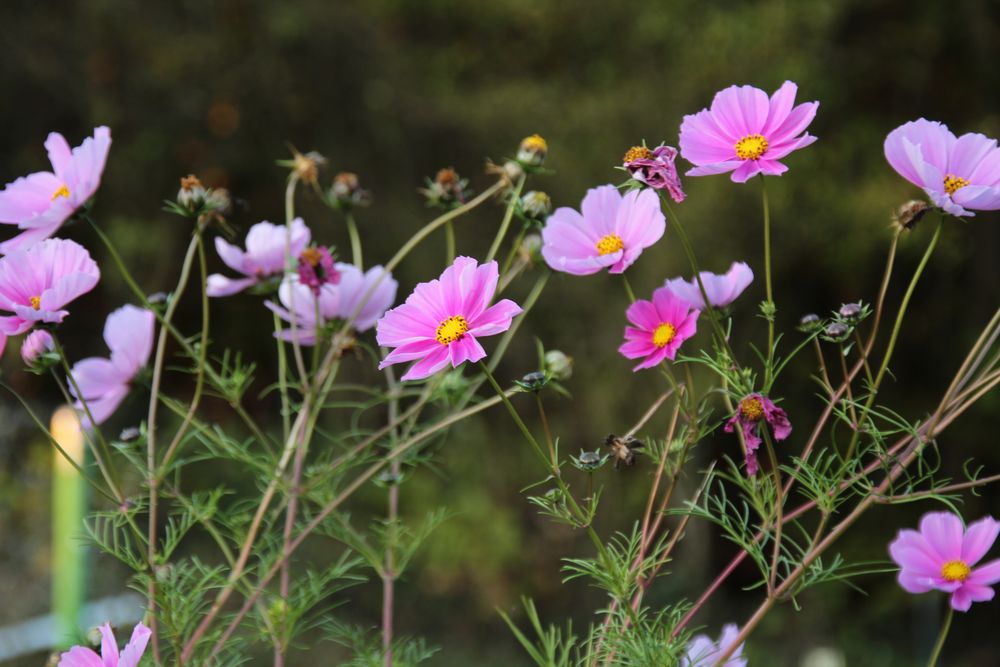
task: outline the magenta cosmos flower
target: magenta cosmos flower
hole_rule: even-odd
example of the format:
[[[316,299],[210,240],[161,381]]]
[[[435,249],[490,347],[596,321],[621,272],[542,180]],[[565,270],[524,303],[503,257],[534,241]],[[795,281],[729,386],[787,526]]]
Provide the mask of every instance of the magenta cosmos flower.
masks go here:
[[[759,428],[763,426],[762,422],[771,427],[774,439],[778,441],[784,440],[791,432],[792,428],[785,411],[777,406],[768,398],[758,393],[752,393],[741,399],[735,413],[727,422],[724,428],[725,432],[733,432],[737,424],[742,429],[746,448],[745,460],[747,476],[752,476],[756,474],[758,467],[756,452],[762,440],[759,434]]]
[[[569,207],[558,208],[551,215],[542,233],[543,241],[542,254],[546,262],[552,269],[578,275],[593,274],[607,267],[610,273],[621,273],[637,259],[644,249],[658,241],[664,233],[666,224],[656,193],[651,190],[634,190],[622,196],[614,185],[606,185],[588,190],[581,204],[582,214]]]
[[[697,167],[686,172],[691,176],[702,176],[733,172],[730,179],[741,184],[760,172],[765,175],[779,175],[788,170],[779,160],[790,153],[813,143],[816,137],[803,133],[815,116],[819,102],[810,102],[794,106],[797,85],[787,80],[769,99],[765,92],[752,86],[732,86],[716,93],[711,108],[684,117],[680,130],[680,150],[683,157]]]
[[[301,218],[295,218],[290,226],[273,224],[265,220],[252,226],[246,236],[246,251],[217,237],[215,241],[217,252],[225,264],[245,277],[236,279],[227,278],[219,273],[208,276],[208,295],[214,297],[228,296],[242,291],[259,283],[269,277],[283,273],[286,266],[286,256],[298,258],[310,241],[311,233]]]
[[[302,252],[298,259],[297,269],[300,282],[312,289],[314,293],[318,295],[320,290],[324,285],[331,284],[336,285],[340,280],[340,274],[335,265],[329,249],[325,247],[309,247]]]
[[[474,258],[458,257],[436,280],[418,284],[403,304],[389,311],[378,321],[376,338],[379,345],[394,348],[379,365],[380,369],[393,364],[417,360],[403,376],[402,380],[418,380],[434,374],[449,364],[456,368],[465,361],[476,362],[485,357],[486,353],[476,338],[505,332],[511,326],[512,318],[523,310],[511,300],[504,299],[493,305],[489,305],[495,294],[499,276],[498,266],[495,260],[480,266]]]
[[[965,528],[960,517],[948,512],[930,512],[922,517],[918,531],[906,529],[900,531],[889,547],[891,557],[901,568],[898,578],[899,585],[908,592],[918,594],[937,589],[951,594],[950,605],[957,611],[968,611],[973,602],[988,601],[994,598],[993,585],[1000,581],[1000,558],[973,569],[993,545],[1000,531],[1000,524],[991,517],[984,517]]]
[[[625,155],[623,159],[623,166],[631,174],[632,178],[656,190],[666,190],[674,201],[678,203],[682,202],[685,197],[675,164],[678,151],[673,147],[662,144],[656,148],[651,150],[644,146],[634,146]]]
[[[84,425],[89,426],[87,418],[80,399],[84,400],[95,424],[101,424],[109,418],[128,394],[130,383],[147,363],[151,354],[155,327],[155,317],[153,313],[133,305],[125,305],[109,315],[104,326],[104,339],[111,353],[110,358],[90,357],[77,362],[70,371],[77,386],[69,385],[73,394]]]
[[[58,667],[137,667],[143,655],[151,633],[150,629],[140,622],[135,626],[130,640],[124,649],[119,653],[116,638],[108,622],[100,626],[100,631],[102,635],[101,652],[100,657],[91,649],[80,646],[75,646],[60,656]]]
[[[635,327],[625,326],[625,342],[619,348],[619,352],[628,359],[644,358],[632,371],[654,367],[664,359],[674,360],[678,349],[682,342],[695,334],[700,311],[691,309],[690,305],[665,288],[659,288],[653,292],[652,301],[638,300],[629,306],[626,312],[627,318]]]
[[[978,133],[968,133],[956,138],[942,123],[921,119],[907,123],[890,132],[884,143],[885,156],[892,167],[902,176],[924,190],[936,206],[955,216],[974,216],[970,210],[1000,210],[1000,151],[995,140]]]
[[[52,236],[75,211],[94,195],[100,183],[111,141],[110,130],[103,126],[95,129],[93,135],[71,150],[65,138],[60,133],[50,133],[45,143],[53,172],[36,172],[8,184],[0,194],[0,223],[15,224],[24,232],[0,245],[0,252],[6,254]]]
[[[721,656],[733,643],[739,635],[739,630],[735,624],[727,624],[723,629],[718,642],[714,642],[708,635],[701,634],[693,637],[687,648],[685,656],[681,658],[680,667],[713,667]],[[742,643],[727,661],[723,663],[723,667],[746,667],[748,661],[742,657],[743,645]]]
[[[721,275],[703,271],[699,274],[711,307],[720,308],[727,306],[737,299],[753,280],[754,275],[749,266],[743,262],[734,262],[726,273]],[[707,308],[697,280],[693,278],[689,281],[677,277],[666,281],[664,286],[676,296],[687,302],[694,308],[703,309]]]

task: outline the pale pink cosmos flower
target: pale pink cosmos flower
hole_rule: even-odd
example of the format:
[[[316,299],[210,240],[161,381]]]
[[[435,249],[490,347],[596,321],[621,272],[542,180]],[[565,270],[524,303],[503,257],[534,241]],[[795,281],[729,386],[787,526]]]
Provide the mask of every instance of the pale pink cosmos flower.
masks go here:
[[[61,654],[57,667],[137,667],[143,655],[151,633],[150,629],[140,622],[135,626],[130,640],[124,649],[119,652],[116,638],[108,622],[100,626],[100,631],[102,635],[101,652],[100,657],[90,648],[76,646]]]
[[[792,431],[792,427],[785,411],[768,398],[758,393],[751,393],[740,400],[736,411],[723,427],[726,432],[733,432],[738,425],[744,434],[746,475],[754,476],[759,468],[756,453],[762,441],[758,429],[770,426],[775,441],[785,440]]]
[[[652,245],[663,236],[666,225],[656,192],[650,189],[634,190],[622,196],[614,185],[604,185],[589,190],[583,199],[580,212],[568,207],[557,208],[550,216],[542,233],[543,241],[542,254],[546,262],[552,269],[577,275],[589,275],[608,267],[610,273],[622,273],[637,259],[644,249]]]
[[[76,407],[81,413],[81,420],[86,428],[90,426],[81,398],[85,403],[95,424],[101,424],[109,418],[128,394],[131,382],[148,361],[151,354],[155,328],[155,316],[151,311],[132,305],[125,305],[110,314],[106,320],[103,337],[111,353],[110,358],[92,357],[81,360],[72,366],[71,375],[76,384],[70,383],[71,392],[76,400]]]
[[[665,288],[659,288],[653,292],[652,301],[638,300],[629,306],[626,312],[627,319],[635,326],[626,326],[624,334],[625,342],[619,348],[618,352],[628,359],[644,359],[633,368],[633,372],[655,366],[665,359],[674,360],[678,349],[682,342],[695,334],[700,311],[691,309],[690,305]]]
[[[32,332],[27,335],[22,343],[20,351],[22,359],[27,366],[32,366],[36,360],[44,354],[54,350],[54,341],[50,333],[46,330],[40,329]]]
[[[923,515],[919,525],[919,532],[908,529],[901,530],[888,548],[892,559],[901,567],[897,581],[906,592],[920,594],[934,589],[950,593],[950,605],[957,611],[968,611],[972,603],[993,600],[994,594],[993,585],[1000,581],[1000,559],[996,559],[974,568],[994,544],[1000,532],[1000,523],[988,516],[964,527],[961,518],[949,512],[933,512]]]
[[[750,284],[753,280],[754,274],[748,265],[743,262],[734,262],[726,273],[721,275],[705,271],[700,272],[701,281],[709,300],[709,306],[717,308],[722,308],[734,302]],[[664,286],[675,295],[688,303],[694,308],[703,309],[707,308],[697,280],[693,278],[687,281],[680,277],[666,280]]]
[[[245,290],[272,276],[282,274],[286,266],[286,255],[297,259],[311,240],[311,232],[301,218],[295,218],[290,226],[273,224],[265,220],[252,226],[247,234],[245,251],[219,237],[215,239],[217,252],[225,264],[245,277],[236,279],[229,278],[219,274],[209,275],[207,292],[209,296],[216,297],[228,296]]]
[[[381,266],[374,266],[363,272],[354,265],[345,263],[338,263],[334,266],[340,275],[340,281],[336,288],[339,294],[338,317],[345,320],[354,317],[353,328],[360,333],[373,328],[376,323],[394,303],[398,286],[397,281]]]
[[[692,638],[687,648],[685,656],[681,658],[680,667],[713,667],[721,656],[733,643],[739,635],[739,630],[735,624],[728,624],[724,626],[718,642],[714,642],[708,635],[700,634]],[[742,657],[743,645],[742,643],[727,660],[722,667],[746,667],[748,661]]]
[[[381,345],[394,348],[379,365],[380,369],[393,364],[417,360],[403,376],[402,380],[417,380],[433,375],[449,364],[456,368],[466,361],[477,362],[487,355],[476,338],[505,332],[511,326],[512,318],[523,310],[511,300],[504,299],[493,305],[489,305],[495,295],[499,274],[497,262],[492,261],[480,266],[474,258],[459,256],[437,279],[417,285],[404,304],[388,311],[377,323],[377,342]]]
[[[297,274],[287,274],[278,289],[278,298],[280,305],[268,300],[264,305],[291,326],[274,334],[281,339],[301,345],[311,346],[317,344],[317,335],[321,335],[328,322],[339,316],[340,294],[332,283],[323,284],[316,290],[302,283]]]
[[[899,174],[924,190],[936,206],[955,216],[974,216],[970,210],[1000,210],[1000,151],[995,140],[978,133],[967,133],[957,138],[944,124],[921,118],[898,127],[887,135],[884,145],[885,158]]]
[[[819,102],[808,102],[793,107],[798,86],[787,80],[769,99],[764,91],[751,86],[732,86],[716,93],[711,108],[684,117],[680,130],[680,148],[682,156],[697,167],[685,172],[692,177],[732,172],[731,181],[742,183],[757,174],[779,175],[788,170],[779,160],[796,150],[811,145],[817,138],[804,132],[815,116]]]
[[[625,155],[623,159],[623,166],[631,174],[632,178],[656,190],[666,190],[675,202],[680,203],[686,198],[674,163],[678,154],[678,149],[662,144],[656,148],[651,150],[644,146],[634,146]]]
[[[86,138],[81,145],[71,149],[63,136],[55,132],[49,134],[45,144],[53,171],[33,173],[8,184],[0,194],[0,223],[15,224],[24,232],[0,245],[0,253],[10,253],[52,236],[66,220],[96,192],[104,169],[111,142],[110,130],[103,126],[95,129],[93,137]]]

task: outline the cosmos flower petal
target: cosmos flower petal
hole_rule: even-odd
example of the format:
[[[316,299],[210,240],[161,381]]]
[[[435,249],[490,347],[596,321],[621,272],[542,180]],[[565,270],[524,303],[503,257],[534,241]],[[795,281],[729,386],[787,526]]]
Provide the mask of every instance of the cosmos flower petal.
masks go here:
[[[74,646],[69,650],[61,654],[57,667],[104,667],[104,664],[100,657],[91,649],[80,646]]]
[[[979,562],[986,554],[1000,534],[1000,523],[988,516],[970,524],[966,529],[962,542],[960,559],[971,566]]]
[[[221,297],[233,295],[243,291],[251,287],[257,283],[257,280],[253,278],[231,279],[226,277],[221,274],[213,274],[208,276],[206,291],[209,297]]]
[[[119,370],[127,372],[130,380],[148,362],[152,349],[155,326],[155,316],[151,311],[132,305],[125,305],[109,315],[104,328],[104,338],[111,352],[111,358]]]
[[[961,556],[964,528],[960,518],[949,512],[931,512],[924,515],[920,522],[920,533],[924,536],[931,548],[945,561],[959,560]]]
[[[401,381],[411,381],[424,379],[438,372],[447,366],[450,358],[448,347],[442,345],[416,363],[402,376]]]
[[[972,570],[967,582],[977,585],[991,585],[1000,582],[1000,558],[986,563]]]
[[[118,667],[137,667],[141,659],[151,635],[151,630],[140,622],[135,627],[128,643],[121,653]]]
[[[963,210],[967,207],[972,209],[988,211],[995,210],[1000,210],[1000,186],[982,186],[970,185],[960,189],[952,195],[952,201]]]

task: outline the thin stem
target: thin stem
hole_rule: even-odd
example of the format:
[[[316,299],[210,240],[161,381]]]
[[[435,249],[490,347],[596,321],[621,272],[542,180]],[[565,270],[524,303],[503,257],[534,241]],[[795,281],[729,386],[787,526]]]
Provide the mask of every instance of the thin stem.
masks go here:
[[[384,558],[383,584],[382,641],[384,660],[384,667],[393,667],[393,650],[395,582],[396,578],[395,548],[397,536],[396,529],[399,513],[399,479],[401,472],[401,461],[395,457],[390,464],[390,470],[392,477],[387,493],[387,535]],[[397,423],[399,419],[399,404],[398,387],[392,367],[388,367],[384,370],[389,396],[388,408],[389,424]],[[397,428],[392,428],[392,445],[397,444],[399,435]]]
[[[629,280],[626,273],[621,273],[622,279],[630,304],[634,304],[636,300],[635,294],[632,288]]]
[[[363,262],[361,242],[356,223],[352,213],[349,211],[345,213],[345,223],[347,227],[350,239],[350,243],[352,251],[352,262],[358,269],[363,271]]]
[[[500,276],[506,276],[518,254],[519,250],[527,231],[528,226],[523,224],[515,238],[500,271]]]
[[[821,346],[818,337],[814,336],[812,338],[813,344],[816,354],[822,380],[824,385],[824,389],[828,395],[832,395],[834,393],[832,384],[829,377],[825,362],[825,357]]]
[[[448,221],[445,226],[446,256],[446,264],[450,266],[454,262],[456,255],[456,242],[453,221]]]
[[[927,667],[936,667],[938,661],[949,632],[954,614],[954,608],[948,603],[946,614],[938,637],[933,650],[927,664]]]
[[[781,551],[784,497],[783,496],[780,469],[778,465],[773,443],[769,431],[762,427],[761,432],[772,469],[775,490],[774,521],[774,540],[770,571],[768,581],[768,590],[771,595],[775,589],[779,560]]]
[[[513,217],[514,210],[519,200],[520,194],[526,180],[526,174],[522,174],[519,178],[513,190],[510,194],[506,210],[500,226],[483,263],[488,263],[496,257]]]
[[[773,297],[771,255],[770,218],[769,203],[766,186],[766,178],[762,173],[760,178],[763,212],[764,234],[765,274],[766,299],[767,303],[768,338],[767,361],[765,368],[765,387],[770,388],[774,355],[775,331],[775,305]]]

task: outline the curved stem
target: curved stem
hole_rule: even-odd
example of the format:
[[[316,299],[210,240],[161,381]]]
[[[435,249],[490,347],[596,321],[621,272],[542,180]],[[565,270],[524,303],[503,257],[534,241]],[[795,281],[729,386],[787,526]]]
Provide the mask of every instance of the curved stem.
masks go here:
[[[769,203],[766,186],[766,178],[762,173],[760,177],[763,213],[764,233],[765,280],[767,307],[768,335],[767,363],[765,369],[765,387],[769,389],[771,383],[774,354],[775,334],[775,305],[773,297],[771,258],[770,221]]]
[[[352,262],[358,269],[363,271],[363,263],[361,242],[356,223],[352,213],[348,211],[345,214],[345,223],[347,227],[350,239],[350,243],[352,251]]]
[[[522,174],[519,178],[513,190],[510,194],[505,214],[497,233],[491,245],[484,262],[487,263],[493,260],[497,254],[510,225],[513,215],[514,210],[520,197],[521,192],[526,180],[526,174]]]
[[[954,609],[949,603],[943,624],[933,650],[927,664],[927,667],[936,667],[939,658],[950,629],[954,614]]]

